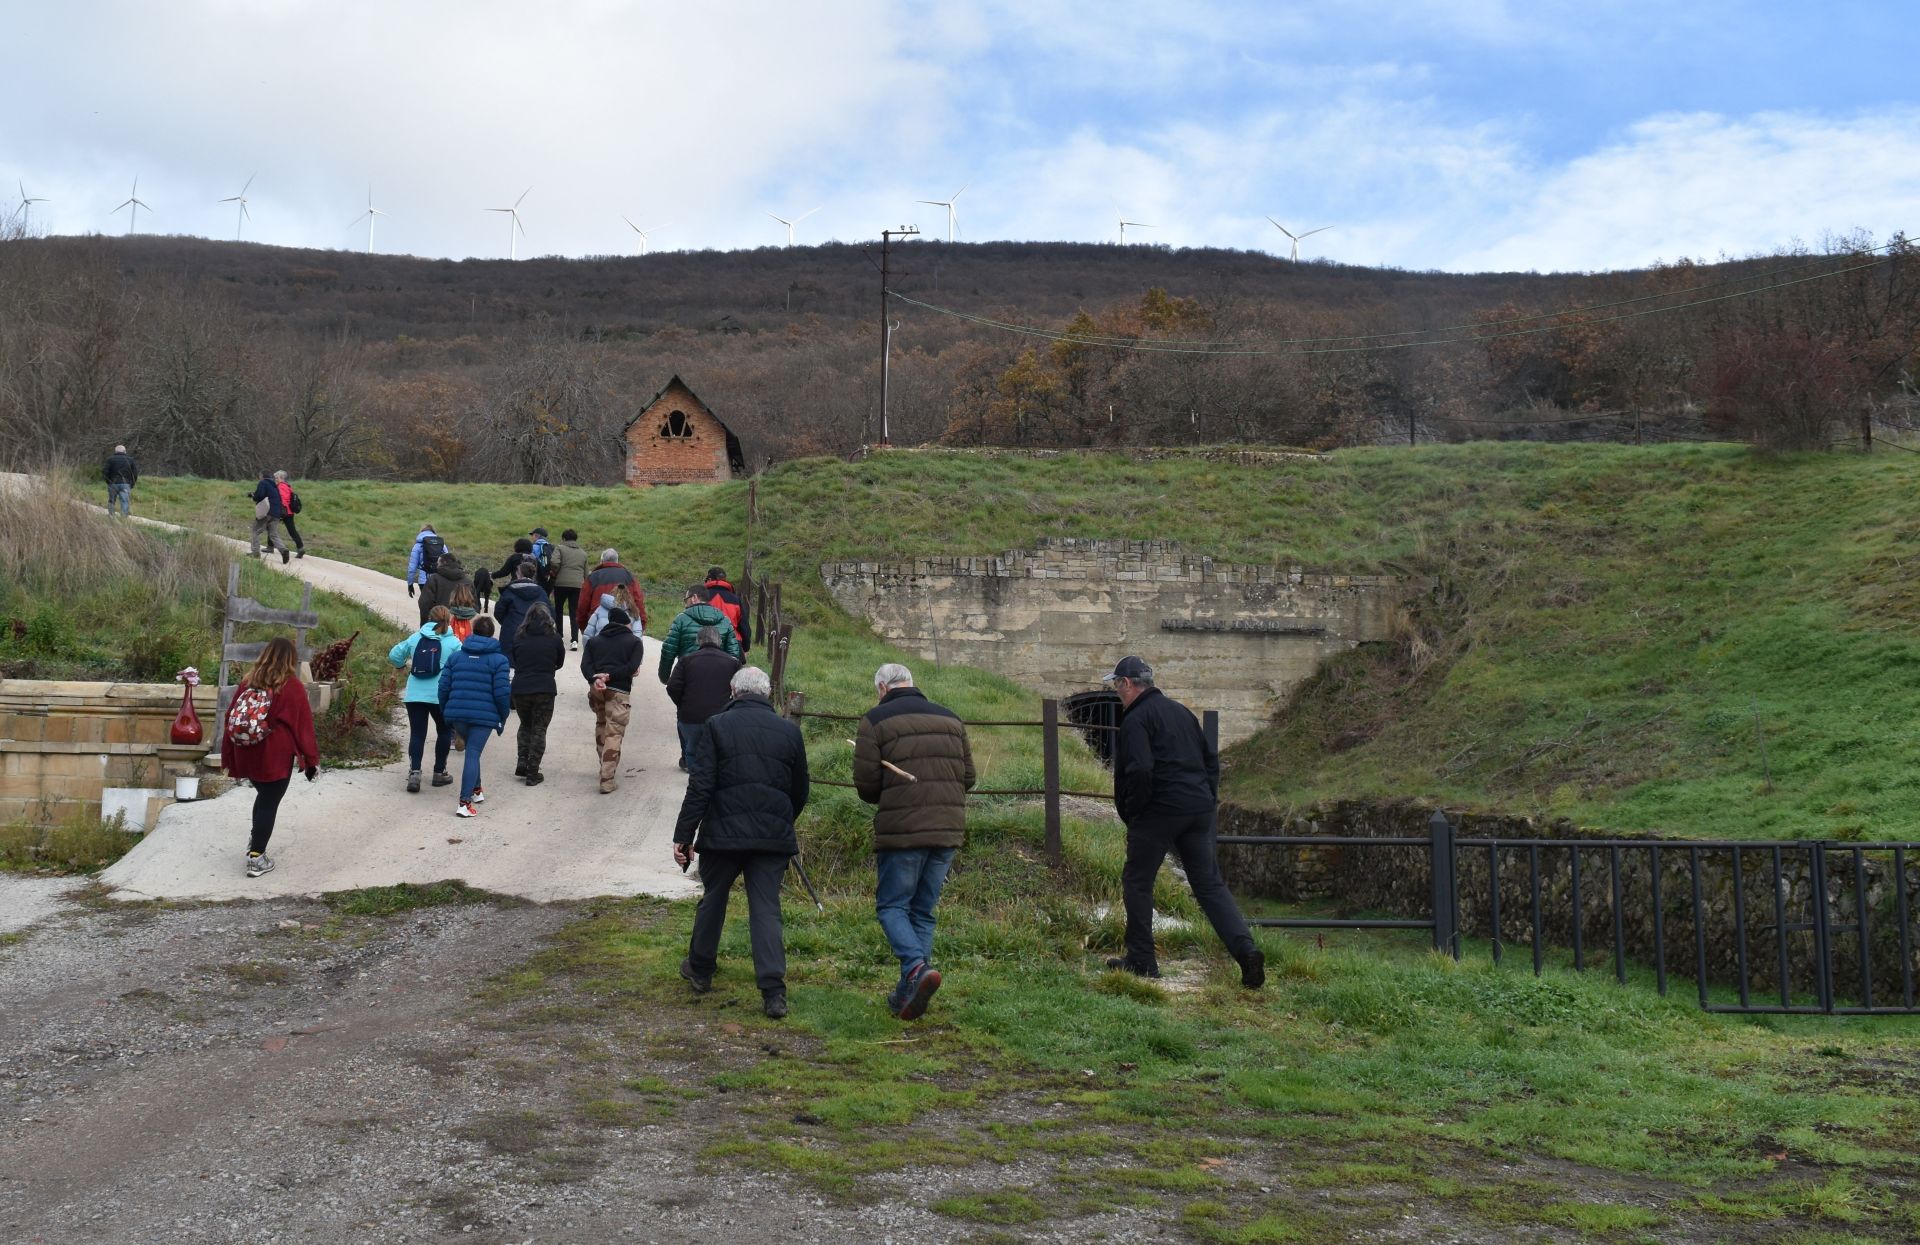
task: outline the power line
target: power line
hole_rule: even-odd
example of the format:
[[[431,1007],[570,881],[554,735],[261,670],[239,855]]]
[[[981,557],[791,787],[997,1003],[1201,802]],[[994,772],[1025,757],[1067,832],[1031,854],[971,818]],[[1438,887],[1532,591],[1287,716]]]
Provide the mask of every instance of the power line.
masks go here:
[[[1567,326],[1548,324],[1496,333],[1475,332],[1467,336],[1363,345],[1329,346],[1295,350],[1243,347],[1228,343],[1184,345],[1157,342],[1152,339],[1102,339],[1044,327],[1019,324],[926,302],[890,289],[890,296],[922,309],[999,330],[1056,342],[1153,353],[1176,353],[1235,356],[1299,356],[1397,350],[1504,339],[1553,332]],[[1612,323],[1738,299],[1877,267],[1887,259],[1876,247],[1873,260],[1807,276],[1661,307],[1648,308],[1582,321],[1582,326]],[[1328,338],[1332,341],[1361,341],[1365,338]]]

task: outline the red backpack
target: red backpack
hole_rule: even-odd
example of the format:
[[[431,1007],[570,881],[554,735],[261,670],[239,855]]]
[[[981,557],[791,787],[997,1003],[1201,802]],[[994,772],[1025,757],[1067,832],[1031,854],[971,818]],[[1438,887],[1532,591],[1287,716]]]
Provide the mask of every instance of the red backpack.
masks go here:
[[[226,724],[229,738],[235,746],[250,747],[264,743],[270,733],[269,718],[274,696],[267,690],[247,685],[238,691],[228,711]]]

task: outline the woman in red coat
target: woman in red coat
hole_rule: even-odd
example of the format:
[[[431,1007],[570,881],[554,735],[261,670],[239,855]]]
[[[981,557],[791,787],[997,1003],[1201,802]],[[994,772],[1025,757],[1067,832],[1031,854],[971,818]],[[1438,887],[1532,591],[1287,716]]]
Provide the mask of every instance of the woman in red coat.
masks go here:
[[[262,655],[237,688],[222,728],[221,764],[233,778],[250,780],[257,791],[252,814],[252,833],[245,864],[247,877],[259,877],[276,866],[264,852],[275,825],[278,808],[295,769],[303,769],[309,782],[317,778],[318,748],[308,694],[297,677],[298,657],[293,642],[283,637],[270,641]]]

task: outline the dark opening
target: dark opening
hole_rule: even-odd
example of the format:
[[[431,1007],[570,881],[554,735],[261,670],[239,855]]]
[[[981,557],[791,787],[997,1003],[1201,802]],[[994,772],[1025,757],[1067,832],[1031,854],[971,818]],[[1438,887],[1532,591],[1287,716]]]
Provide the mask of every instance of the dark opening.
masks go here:
[[[693,437],[693,428],[687,416],[681,410],[675,409],[669,415],[661,429],[660,436],[669,438],[684,439]]]
[[[1089,747],[1105,763],[1111,764],[1115,729],[1118,723],[1121,707],[1118,693],[1104,688],[1069,695],[1061,701],[1063,713],[1068,724],[1081,730]]]

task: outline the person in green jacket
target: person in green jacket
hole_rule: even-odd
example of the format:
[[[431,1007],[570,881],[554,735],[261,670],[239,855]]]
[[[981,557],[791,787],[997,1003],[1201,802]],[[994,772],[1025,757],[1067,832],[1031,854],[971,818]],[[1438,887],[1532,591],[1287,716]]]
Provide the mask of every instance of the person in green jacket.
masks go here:
[[[713,625],[719,629],[724,650],[736,658],[743,656],[731,622],[724,613],[710,603],[711,590],[702,585],[688,588],[685,595],[685,608],[672,622],[662,646],[657,675],[663,685],[668,682],[676,660],[697,650],[700,628]]]

